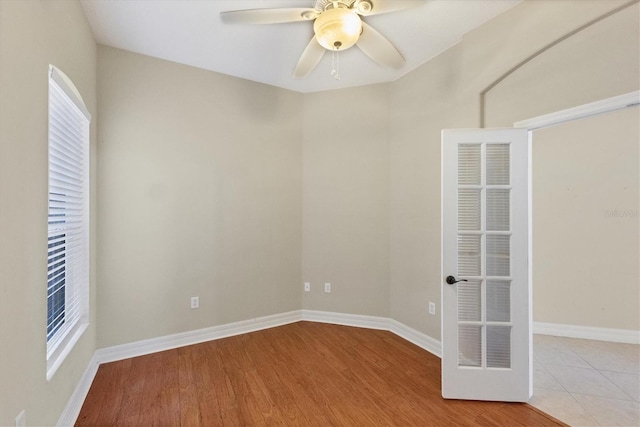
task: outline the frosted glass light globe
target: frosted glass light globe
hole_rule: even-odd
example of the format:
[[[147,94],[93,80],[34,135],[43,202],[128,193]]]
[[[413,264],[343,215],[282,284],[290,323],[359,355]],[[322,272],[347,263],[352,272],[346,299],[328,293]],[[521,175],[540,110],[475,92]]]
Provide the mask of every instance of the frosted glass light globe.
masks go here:
[[[318,42],[325,48],[333,51],[344,50],[354,45],[358,40],[362,31],[362,23],[360,18],[356,13],[349,9],[345,8],[336,8],[324,11],[314,22],[314,31]]]

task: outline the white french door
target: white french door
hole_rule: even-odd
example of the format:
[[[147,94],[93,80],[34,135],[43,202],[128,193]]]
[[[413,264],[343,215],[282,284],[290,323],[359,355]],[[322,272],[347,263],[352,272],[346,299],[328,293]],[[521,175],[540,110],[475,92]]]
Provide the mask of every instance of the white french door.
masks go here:
[[[527,402],[532,395],[532,351],[530,261],[530,136],[526,129],[471,129],[467,130],[442,130],[442,392],[443,398]]]

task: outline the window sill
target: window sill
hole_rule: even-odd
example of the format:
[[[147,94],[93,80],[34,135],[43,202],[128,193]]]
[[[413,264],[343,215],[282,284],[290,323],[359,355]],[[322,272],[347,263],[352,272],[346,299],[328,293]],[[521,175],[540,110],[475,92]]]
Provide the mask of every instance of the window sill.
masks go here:
[[[89,322],[78,322],[67,334],[63,341],[59,344],[52,354],[47,359],[47,372],[46,377],[48,382],[52,379],[57,370],[71,351],[89,325]]]

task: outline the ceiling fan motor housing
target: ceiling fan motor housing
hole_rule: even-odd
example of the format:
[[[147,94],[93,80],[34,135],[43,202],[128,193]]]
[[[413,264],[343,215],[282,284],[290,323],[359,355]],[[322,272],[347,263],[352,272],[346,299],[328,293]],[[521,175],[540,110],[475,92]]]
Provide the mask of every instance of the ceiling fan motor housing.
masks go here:
[[[340,7],[327,10],[321,13],[316,19],[314,23],[314,31],[318,42],[326,49],[334,51],[343,50],[347,49],[355,44],[358,40],[362,31],[362,22],[358,14],[352,10],[347,8]]]

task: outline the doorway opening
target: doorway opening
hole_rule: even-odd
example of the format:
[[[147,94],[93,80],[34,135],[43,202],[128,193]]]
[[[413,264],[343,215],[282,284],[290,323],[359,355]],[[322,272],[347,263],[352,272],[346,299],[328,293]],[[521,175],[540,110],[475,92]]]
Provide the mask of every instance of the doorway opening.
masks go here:
[[[534,391],[530,404],[572,425],[637,425],[640,420],[640,347],[638,343],[638,291],[638,175],[640,112],[640,92],[628,94],[514,124],[532,131],[533,151],[533,239]]]

